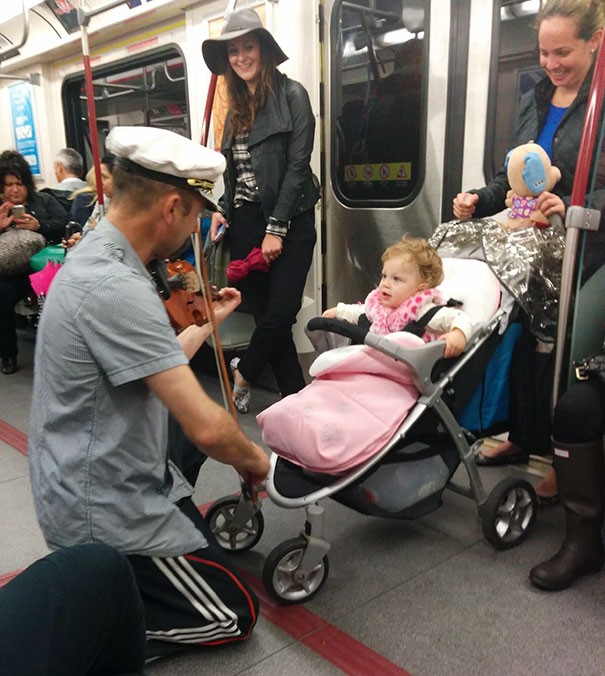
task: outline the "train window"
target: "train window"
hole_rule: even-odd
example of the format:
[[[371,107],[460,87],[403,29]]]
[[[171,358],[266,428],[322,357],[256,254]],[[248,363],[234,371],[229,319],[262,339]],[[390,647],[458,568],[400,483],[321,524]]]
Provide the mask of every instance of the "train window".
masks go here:
[[[148,126],[166,128],[190,138],[190,128],[184,60],[179,51],[171,48],[136,60],[93,70],[93,84],[100,153],[104,154],[104,140],[111,128],[117,125]],[[63,89],[63,101],[65,113],[67,142],[70,146],[79,149],[86,158],[88,167],[92,164],[89,118],[83,73],[65,81]]]
[[[423,147],[425,123],[424,100],[427,54],[427,36],[424,25],[428,23],[428,0],[343,0],[334,4],[331,43],[332,140],[332,181],[338,196],[346,204],[357,206],[402,205],[410,201],[419,189],[424,172]]]

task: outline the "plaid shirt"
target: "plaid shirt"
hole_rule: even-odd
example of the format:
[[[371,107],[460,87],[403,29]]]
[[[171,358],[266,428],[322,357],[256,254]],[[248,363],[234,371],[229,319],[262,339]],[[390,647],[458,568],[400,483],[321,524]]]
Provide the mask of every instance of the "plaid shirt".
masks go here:
[[[232,147],[232,151],[236,174],[236,178],[234,202],[235,209],[245,201],[256,203],[260,202],[260,194],[252,166],[251,158],[248,149],[248,145],[249,133],[235,135]],[[282,238],[286,236],[288,229],[288,224],[280,221],[271,216],[269,217],[266,232]]]
[[[235,208],[245,201],[252,202],[259,202],[260,198],[259,191],[253,171],[251,159],[248,149],[248,145],[249,133],[235,135],[232,150],[236,174],[236,180],[234,202]]]

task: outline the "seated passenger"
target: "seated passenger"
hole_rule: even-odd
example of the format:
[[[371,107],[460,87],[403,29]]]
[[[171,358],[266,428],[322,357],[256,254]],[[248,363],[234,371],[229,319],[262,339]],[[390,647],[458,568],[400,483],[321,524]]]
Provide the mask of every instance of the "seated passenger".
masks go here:
[[[98,674],[142,675],[145,656],[145,625],[144,610],[131,567],[125,557],[106,545],[94,543],[60,549],[35,562],[0,590],[0,673],[13,675],[60,676],[84,676]]]
[[[97,195],[95,171],[94,166],[86,173],[86,185],[76,190],[71,194],[70,199],[72,203],[70,209],[70,216],[72,220],[78,223],[83,227],[86,225],[97,201]]]
[[[50,195],[36,190],[30,166],[23,156],[16,151],[8,150],[0,154],[0,196],[4,202],[0,205],[0,234],[11,227],[41,234],[39,249],[47,243],[59,243],[68,219],[60,203]],[[29,280],[29,257],[36,251],[29,251],[23,268],[19,273],[0,275],[0,344],[1,372],[8,375],[13,374],[18,370],[18,355],[15,306],[20,300],[33,293]],[[13,206],[24,206],[24,213],[15,216]]]
[[[443,281],[443,264],[436,251],[422,238],[404,238],[395,244],[387,248],[382,257],[383,266],[379,287],[369,293],[363,304],[349,305],[342,303],[325,311],[322,317],[342,319],[356,324],[364,313],[370,323],[370,331],[382,335],[404,330],[410,331],[413,323],[422,319],[424,315],[433,310],[434,314],[418,334],[427,342],[438,339],[446,341],[445,357],[456,357],[462,352],[472,332],[471,322],[463,311],[445,305],[440,293],[435,287]]]
[[[80,153],[72,148],[62,148],[56,155],[54,161],[54,171],[57,182],[56,188],[65,191],[73,191],[86,187],[86,182],[81,179],[84,167],[83,159]]]
[[[112,172],[114,159],[112,155],[109,154],[101,158],[100,166],[101,180],[104,199],[104,206],[105,212],[108,210],[113,193],[113,183]],[[100,211],[100,206],[98,202],[96,202],[88,224],[89,228],[94,228],[101,218]]]

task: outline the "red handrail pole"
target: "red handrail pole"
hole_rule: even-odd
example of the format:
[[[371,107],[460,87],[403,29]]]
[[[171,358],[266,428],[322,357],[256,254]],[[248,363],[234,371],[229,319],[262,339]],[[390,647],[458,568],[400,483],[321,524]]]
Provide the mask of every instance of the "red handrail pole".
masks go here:
[[[87,107],[89,120],[90,136],[94,167],[98,202],[103,211],[104,199],[100,167],[100,156],[98,140],[96,110],[94,100],[94,90],[92,78],[87,27],[89,18],[82,9],[78,9],[78,16],[81,32],[81,37],[84,71],[85,69],[85,88],[87,100]]]
[[[218,78],[216,74],[212,73],[209,85],[204,114],[201,137],[201,145],[208,146],[208,141],[212,111]]]
[[[570,201],[570,205],[583,206],[589,177],[591,170],[591,162],[599,125],[599,114],[602,107],[605,85],[605,31],[604,31],[597,57],[590,91],[578,156]]]
[[[597,137],[605,85],[605,34],[604,32],[595,64],[579,149],[569,206],[583,207],[584,205],[594,148]],[[580,239],[580,230],[576,228],[567,228],[565,235],[565,252],[563,258],[559,299],[551,398],[551,409],[553,410],[559,398],[563,376],[563,370],[573,299],[573,289],[576,277],[577,251]]]

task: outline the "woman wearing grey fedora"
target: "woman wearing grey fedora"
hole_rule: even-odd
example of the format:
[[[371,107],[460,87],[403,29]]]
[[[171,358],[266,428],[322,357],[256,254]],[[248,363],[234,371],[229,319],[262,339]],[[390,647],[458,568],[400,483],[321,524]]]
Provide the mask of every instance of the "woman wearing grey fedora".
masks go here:
[[[257,246],[270,267],[268,272],[253,271],[239,283],[244,305],[254,315],[256,327],[244,356],[230,361],[234,379],[233,399],[239,412],[247,413],[250,400],[250,385],[256,381],[267,364],[271,365],[282,396],[298,392],[305,384],[291,330],[301,305],[306,277],[311,264],[316,237],[313,208],[319,197],[319,188],[310,168],[310,158],[314,141],[315,120],[307,92],[302,85],[279,72],[276,67],[288,58],[253,10],[246,9],[230,14],[219,37],[205,40],[202,45],[203,58],[211,72],[225,77],[229,106],[221,149],[226,158],[225,191],[220,203],[222,211],[213,215],[210,236],[214,239],[220,226],[225,225],[231,260],[242,260]]]

